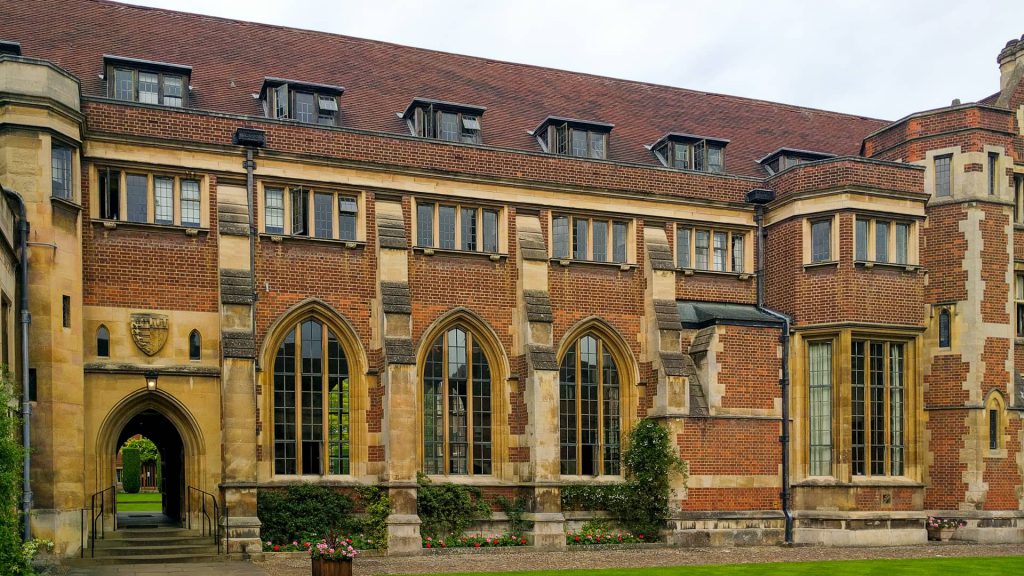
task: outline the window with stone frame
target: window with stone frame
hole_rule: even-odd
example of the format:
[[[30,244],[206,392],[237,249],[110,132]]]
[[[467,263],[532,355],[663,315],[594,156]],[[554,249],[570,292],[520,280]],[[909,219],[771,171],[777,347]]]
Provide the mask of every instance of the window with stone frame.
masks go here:
[[[705,271],[745,273],[746,248],[749,231],[729,229],[711,228],[695,225],[678,223],[674,225],[676,242],[676,263],[678,268]]]
[[[416,200],[416,246],[422,248],[435,248],[445,250],[499,254],[501,249],[500,239],[504,208],[496,206],[482,206],[450,202],[426,200]]]
[[[472,331],[459,324],[446,330],[432,342],[427,352],[423,366],[422,386],[423,408],[423,445],[424,471],[428,474],[473,475],[491,475],[493,466],[492,374],[487,356]]]
[[[73,169],[73,160],[74,150],[69,146],[54,141],[51,146],[51,195],[56,198],[73,201],[74,182]]]
[[[912,221],[894,220],[876,217],[858,216],[855,221],[855,262],[889,263],[901,265],[915,264],[918,260],[918,255],[912,249],[913,239],[916,229]]]
[[[273,361],[273,451],[274,473],[281,475],[346,475],[351,473],[351,384],[347,357],[341,342],[332,329],[317,318],[307,318],[294,325],[280,343]]]
[[[1016,174],[1014,177],[1014,222],[1017,224],[1024,224],[1024,174]]]
[[[558,259],[570,259],[582,261],[598,262],[627,263],[629,258],[630,234],[630,221],[603,217],[557,214],[552,216],[552,257]]]
[[[1006,448],[1004,438],[1005,430],[1004,403],[1002,395],[999,391],[993,390],[989,395],[985,404],[985,419],[986,421],[985,432],[988,450],[991,452],[1002,450]]]
[[[852,477],[888,477],[906,475],[908,463],[908,403],[912,398],[914,372],[911,356],[912,340],[862,338],[854,334],[849,342],[850,350],[849,364],[836,360],[833,355],[840,337],[829,339],[810,339],[806,348],[808,476],[835,475],[835,464],[849,462],[849,472]],[[845,435],[842,440],[843,452],[835,450],[836,434]]]
[[[835,260],[833,253],[833,217],[829,216],[830,217],[813,219],[810,222],[810,263],[820,263],[831,262]]]
[[[276,235],[285,235],[352,242],[358,239],[358,223],[359,200],[356,193],[296,185],[283,185],[268,183],[263,186],[262,231],[267,234]]]
[[[1016,338],[1024,338],[1024,274],[1019,273],[1015,275],[1015,314],[1016,318],[1015,327]]]
[[[934,175],[935,197],[950,197],[952,188],[952,174],[951,169],[952,155],[943,155],[934,157]]]
[[[95,218],[127,222],[198,228],[202,226],[201,211],[203,200],[201,179],[166,173],[156,173],[131,169],[123,170],[118,168],[100,167],[97,171],[97,187],[93,197],[98,199],[98,208]]]
[[[100,325],[96,334],[96,355],[99,357],[110,357],[110,334],[108,328],[104,325]]]
[[[576,340],[569,346],[561,360],[559,370],[559,415],[560,465],[561,475],[621,475],[621,438],[623,430],[621,407],[620,375],[616,362],[607,344],[594,334],[586,334]]]

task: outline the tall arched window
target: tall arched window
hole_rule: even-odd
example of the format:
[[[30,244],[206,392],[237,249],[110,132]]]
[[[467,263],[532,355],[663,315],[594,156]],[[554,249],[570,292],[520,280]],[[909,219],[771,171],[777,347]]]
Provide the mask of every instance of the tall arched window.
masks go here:
[[[559,420],[561,473],[569,475],[616,475],[621,473],[620,457],[621,431],[619,373],[614,359],[605,344],[593,335],[585,335],[573,343],[564,354],[559,371],[559,388],[560,408]]]
[[[453,327],[437,337],[429,348],[425,361],[423,379],[424,470],[428,474],[492,474],[492,396],[491,373],[487,358],[471,333],[461,327]]]
[[[97,336],[96,353],[98,357],[109,357],[109,351],[110,337],[109,332],[105,325],[101,325],[97,331]]]
[[[198,330],[192,330],[189,336],[189,360],[199,360],[201,357],[201,336]]]
[[[316,319],[309,319],[300,323],[285,337],[275,356],[273,372],[274,430],[274,465],[276,474],[350,474],[350,385],[347,359],[339,340],[331,329]]]

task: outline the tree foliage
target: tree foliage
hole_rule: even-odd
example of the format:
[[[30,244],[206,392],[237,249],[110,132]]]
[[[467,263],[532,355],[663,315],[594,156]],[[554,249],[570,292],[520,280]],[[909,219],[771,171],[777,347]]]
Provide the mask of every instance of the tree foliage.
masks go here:
[[[130,438],[123,444],[122,449],[127,448],[133,448],[138,450],[141,464],[149,463],[159,461],[159,453],[155,444],[149,439],[145,437],[138,438]]]
[[[4,369],[0,379],[0,566],[10,567],[11,573],[16,575],[31,574],[31,569],[23,557],[19,508],[19,499],[21,495],[21,481],[23,452],[15,433],[20,422],[16,412],[11,409],[10,382],[9,373]]]
[[[141,476],[141,465],[139,449],[126,447],[121,449],[122,463],[122,488],[125,493],[134,494],[140,492]]]

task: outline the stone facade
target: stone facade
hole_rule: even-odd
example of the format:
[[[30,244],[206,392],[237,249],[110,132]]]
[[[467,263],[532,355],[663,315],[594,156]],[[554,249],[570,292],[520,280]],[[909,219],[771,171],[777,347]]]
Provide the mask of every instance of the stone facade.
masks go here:
[[[0,183],[25,197],[30,225],[30,364],[37,382],[33,404],[32,528],[69,556],[78,552],[80,512],[93,494],[114,484],[116,446],[156,424],[174,452],[171,515],[181,515],[188,486],[212,493],[230,510],[231,552],[257,552],[259,491],[301,481],[341,488],[371,484],[387,487],[395,506],[388,523],[391,553],[419,551],[416,475],[480,486],[487,495],[528,495],[535,547],[564,547],[564,530],[586,516],[561,510],[561,486],[622,480],[615,451],[639,418],[655,418],[669,429],[690,474],[675,481],[667,537],[682,546],[783,541],[782,378],[789,380],[791,510],[795,542],[852,544],[924,542],[927,515],[955,516],[969,521],[957,537],[980,541],[1024,541],[1021,367],[1024,355],[1018,292],[1024,270],[1024,41],[1010,43],[1000,55],[1001,92],[983,101],[914,114],[893,123],[667,88],[650,88],[678,109],[726,111],[735,122],[689,118],[708,139],[677,140],[693,152],[728,138],[724,170],[677,169],[643,146],[668,133],[692,132],[629,100],[640,85],[344,38],[95,1],[3,3],[0,27],[0,49]],[[547,115],[593,119],[565,122],[576,131],[612,130],[598,159],[552,153],[526,131]],[[463,131],[482,124],[482,141],[452,142],[420,136],[392,111],[425,96],[461,119]],[[313,94],[330,127],[276,116],[259,83],[299,75],[297,94]],[[339,77],[311,72],[301,47],[314,39],[353,67]],[[137,314],[166,315],[166,344],[156,352],[138,344]],[[141,44],[119,32],[179,29],[195,42],[166,46]],[[782,321],[758,308],[757,252],[764,242],[764,304],[789,318],[790,338],[781,340]],[[752,188],[773,190],[759,238],[754,206],[743,198]],[[280,44],[273,61],[229,56],[253,42]],[[56,150],[70,150],[68,191],[56,194]],[[414,93],[383,72],[382,49],[393,73],[421,79],[427,93]],[[259,130],[265,145],[232,144],[238,128]],[[41,24],[53,18],[98,23],[86,32]],[[0,273],[4,301],[13,300],[13,270]],[[594,438],[576,432],[591,408]],[[564,98],[570,88],[588,96],[594,107]],[[459,68],[479,71],[477,80],[451,79]],[[595,402],[576,401],[592,380]],[[145,388],[149,371],[159,376],[155,391]],[[459,380],[477,386],[459,397]]]

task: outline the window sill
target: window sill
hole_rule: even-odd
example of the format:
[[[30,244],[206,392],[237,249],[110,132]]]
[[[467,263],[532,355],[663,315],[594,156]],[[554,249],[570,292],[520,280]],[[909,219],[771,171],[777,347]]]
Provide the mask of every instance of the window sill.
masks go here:
[[[616,268],[622,271],[628,271],[637,267],[636,263],[603,262],[599,261],[579,260],[567,258],[552,258],[548,260],[552,264],[556,264],[565,267],[581,265],[586,266],[591,266],[609,268]]]
[[[419,253],[425,256],[444,255],[473,257],[484,258],[497,262],[508,258],[508,254],[452,249],[444,249],[425,246],[414,246],[412,249],[414,253]]]
[[[677,268],[677,271],[681,272],[684,276],[708,276],[731,277],[738,279],[736,280],[745,281],[751,280],[754,278],[754,274],[745,272],[733,272],[709,270],[690,268]]]
[[[820,476],[806,478],[798,482],[793,483],[793,487],[828,487],[841,488],[864,487],[900,487],[921,488],[925,487],[925,484],[906,477],[855,477],[850,481],[841,481],[832,476]]]
[[[258,235],[261,240],[269,240],[270,242],[279,243],[288,240],[295,240],[305,242],[321,243],[331,245],[342,246],[349,249],[365,248],[366,241],[332,239],[307,236],[299,236],[261,233]]]
[[[861,267],[865,269],[877,268],[899,270],[907,272],[915,272],[921,269],[921,265],[911,264],[903,264],[872,261],[862,261],[858,260],[854,262],[855,267]]]
[[[813,262],[804,264],[803,267],[805,271],[810,269],[827,268],[831,267],[838,268],[839,262],[838,260],[828,260],[830,261]]]
[[[195,236],[201,234],[206,235],[210,233],[208,228],[189,227],[169,224],[160,224],[136,222],[130,222],[117,220],[103,219],[92,219],[93,225],[98,225],[108,230],[114,230],[118,228],[135,229],[143,230],[178,231],[182,232],[188,236]]]
[[[51,196],[51,203],[54,207],[63,209],[73,213],[76,215],[82,211],[82,206],[74,201],[56,196]]]
[[[624,476],[616,475],[598,475],[594,476],[582,475],[561,475],[560,480],[563,485],[584,484],[615,484],[623,482],[625,480]]]
[[[987,450],[983,458],[988,459],[1006,459],[1008,455],[1008,451],[1004,448],[993,450],[991,449]]]

